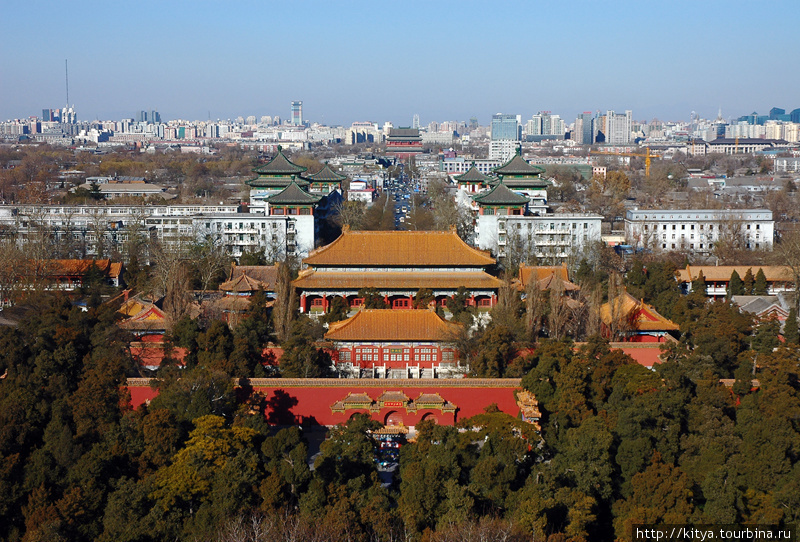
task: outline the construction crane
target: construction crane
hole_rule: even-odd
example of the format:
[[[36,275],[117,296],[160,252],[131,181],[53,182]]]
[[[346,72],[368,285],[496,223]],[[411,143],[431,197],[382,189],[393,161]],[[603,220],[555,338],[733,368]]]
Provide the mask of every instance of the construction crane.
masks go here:
[[[651,158],[660,158],[661,155],[650,152],[650,148],[646,146],[646,154],[605,151],[590,151],[590,154],[603,155],[623,156],[630,157],[641,157],[645,158],[645,173],[648,178],[650,173]]]

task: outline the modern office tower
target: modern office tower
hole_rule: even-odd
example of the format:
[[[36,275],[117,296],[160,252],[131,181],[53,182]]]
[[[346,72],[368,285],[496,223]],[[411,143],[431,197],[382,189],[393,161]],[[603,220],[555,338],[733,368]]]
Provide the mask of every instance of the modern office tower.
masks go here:
[[[302,109],[303,101],[293,101],[291,104],[291,124],[294,126],[299,126],[303,125],[303,118]]]
[[[141,110],[137,113],[136,120],[138,122],[147,122],[148,120],[148,115],[146,111],[142,110]]]
[[[412,124],[412,128],[415,129],[419,129],[420,127],[420,119],[418,114],[414,114],[413,117]]]
[[[479,126],[478,119],[475,117],[471,117],[469,121],[469,126],[470,130],[473,130],[478,128]]]
[[[520,115],[503,114],[499,113],[492,116],[491,133],[491,140],[498,141],[504,140],[509,141],[519,141],[521,138],[521,132]]]
[[[576,118],[574,130],[572,134],[572,139],[581,144],[589,145],[594,143],[593,120],[592,112],[583,112]]]
[[[769,119],[772,120],[784,120],[780,118],[786,115],[785,109],[774,107],[769,111]]]
[[[624,114],[617,114],[612,110],[608,110],[605,116],[605,131],[604,129],[605,141],[608,144],[629,144],[631,140],[632,114],[632,110],[626,110]]]
[[[161,123],[161,118],[160,113],[156,110],[151,110],[148,119],[150,123],[157,124]]]

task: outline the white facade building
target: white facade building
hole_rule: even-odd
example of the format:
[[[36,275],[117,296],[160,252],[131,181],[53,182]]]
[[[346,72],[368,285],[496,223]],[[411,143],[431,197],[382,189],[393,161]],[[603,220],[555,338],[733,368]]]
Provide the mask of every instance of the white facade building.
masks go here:
[[[774,237],[774,223],[772,211],[765,209],[707,209],[693,210],[628,210],[625,220],[625,231],[627,242],[637,248],[687,252],[697,254],[710,254],[718,244],[723,243],[736,248],[757,250],[762,249],[771,250]]]
[[[560,263],[578,255],[592,243],[601,240],[601,226],[603,216],[589,213],[555,213],[541,216],[482,214],[478,215],[476,229],[478,248],[485,250],[490,250],[499,257],[505,257],[512,249],[535,255],[540,262]]]

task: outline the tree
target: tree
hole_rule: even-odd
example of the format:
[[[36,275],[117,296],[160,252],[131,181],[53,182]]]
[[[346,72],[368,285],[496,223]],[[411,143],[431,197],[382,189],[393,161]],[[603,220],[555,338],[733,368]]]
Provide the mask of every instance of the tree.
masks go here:
[[[322,337],[324,330],[321,325],[312,321],[307,317],[301,317],[293,322],[287,341],[283,343],[284,352],[280,359],[280,367],[281,375],[285,377],[302,378],[323,378],[331,375],[333,365],[329,354],[315,346],[315,341]]]
[[[784,325],[784,331],[783,333],[786,343],[796,345],[800,344],[800,332],[798,328],[797,310],[793,306],[790,310]]]
[[[741,278],[736,270],[734,270],[731,275],[728,288],[726,297],[729,299],[733,296],[738,295],[744,295],[744,285]]]
[[[273,324],[273,328],[278,341],[283,342],[288,339],[290,330],[295,317],[296,293],[295,289],[292,284],[292,273],[287,263],[282,262],[278,264],[278,271],[275,289],[276,297],[272,313]]]
[[[386,309],[390,307],[384,295],[378,290],[374,288],[363,288],[358,293],[358,297],[363,299],[363,308],[368,309]]]
[[[217,237],[209,234],[201,241],[194,243],[191,248],[192,262],[200,282],[201,287],[204,293],[208,290],[210,284],[224,278],[224,272],[230,264],[231,259],[227,254],[221,236]]]
[[[703,297],[704,298],[708,296],[707,292],[707,288],[704,276],[701,270],[695,280],[693,280],[692,285],[692,294]]]
[[[349,311],[349,306],[346,298],[341,296],[335,296],[331,298],[326,314],[322,317],[322,321],[326,323],[331,323],[340,321],[346,319]]]
[[[744,292],[743,295],[753,295],[754,282],[754,277],[751,268],[748,268],[743,281],[743,288]]]
[[[435,304],[436,299],[431,289],[421,289],[417,291],[414,297],[413,308],[418,309],[427,309],[431,304]]]
[[[753,287],[753,295],[768,295],[768,285],[766,277],[764,271],[760,267],[756,275],[755,280]]]

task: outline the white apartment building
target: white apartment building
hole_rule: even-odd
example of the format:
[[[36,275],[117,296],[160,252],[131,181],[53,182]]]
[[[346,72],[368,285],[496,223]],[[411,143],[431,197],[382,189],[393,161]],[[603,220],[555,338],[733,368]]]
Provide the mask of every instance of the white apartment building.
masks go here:
[[[202,206],[198,205],[148,206],[126,205],[107,206],[55,205],[1,205],[0,210],[0,235],[15,237],[20,245],[35,241],[45,234],[59,244],[69,243],[76,257],[89,257],[121,251],[131,234],[168,243],[185,243],[205,239],[209,235],[223,246],[232,257],[240,257],[245,251],[263,250],[269,259],[278,259],[288,255],[303,257],[314,248],[315,238],[314,215],[272,215],[238,212],[237,205]]]
[[[485,250],[490,250],[499,257],[504,257],[512,250],[534,255],[540,263],[561,263],[577,256],[592,243],[601,240],[601,228],[602,216],[590,213],[555,213],[541,216],[483,214],[477,215],[476,233],[478,248]]]
[[[520,146],[520,142],[515,140],[491,140],[490,143],[488,156],[490,160],[497,160],[504,163],[515,155]]]
[[[632,210],[627,212],[625,220],[625,234],[628,243],[636,248],[672,251],[672,250],[704,255],[710,254],[718,244],[725,243],[738,248],[755,250],[772,248],[774,236],[774,223],[772,211],[765,209],[695,209],[691,210]]]

